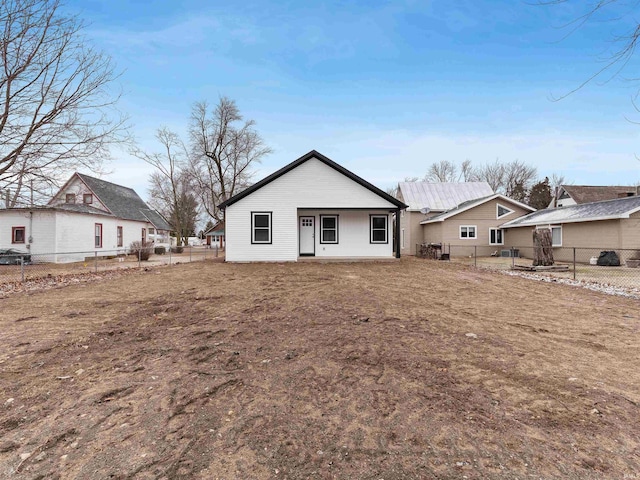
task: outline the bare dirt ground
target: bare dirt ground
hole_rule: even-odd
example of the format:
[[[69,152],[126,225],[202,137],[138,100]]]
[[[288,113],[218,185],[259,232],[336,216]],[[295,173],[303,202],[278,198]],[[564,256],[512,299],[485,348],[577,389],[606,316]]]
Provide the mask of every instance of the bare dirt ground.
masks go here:
[[[399,263],[238,265],[208,262],[133,271],[41,292],[16,293],[0,300],[0,478],[41,479],[412,479],[416,478],[521,479],[639,479],[640,471],[640,302],[561,285],[546,284],[443,262],[404,259]]]

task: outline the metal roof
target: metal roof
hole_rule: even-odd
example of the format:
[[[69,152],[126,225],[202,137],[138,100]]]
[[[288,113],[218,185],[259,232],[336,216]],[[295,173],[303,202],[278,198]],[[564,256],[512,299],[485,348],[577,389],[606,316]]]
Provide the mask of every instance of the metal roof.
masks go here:
[[[501,227],[506,228],[524,226],[531,226],[545,224],[556,224],[626,218],[631,214],[640,211],[640,196],[636,196],[625,198],[573,205],[563,207],[541,210],[505,223]]]
[[[424,208],[428,208],[432,211],[446,211],[452,209],[465,202],[493,195],[494,191],[487,182],[472,182],[450,183],[440,182],[436,183],[424,182],[400,182],[398,185],[404,201],[409,206],[409,210],[414,210],[418,211]]]

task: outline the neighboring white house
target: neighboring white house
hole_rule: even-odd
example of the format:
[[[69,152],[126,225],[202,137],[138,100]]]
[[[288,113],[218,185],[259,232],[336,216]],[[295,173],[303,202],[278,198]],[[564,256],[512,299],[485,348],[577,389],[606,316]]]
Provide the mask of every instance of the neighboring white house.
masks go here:
[[[268,261],[296,261],[301,257],[307,256],[343,258],[400,258],[399,245],[394,246],[393,216],[404,209],[406,205],[318,152],[312,151],[219,205],[225,212],[226,260],[233,262]]]
[[[82,260],[90,255],[109,256],[124,253],[133,241],[161,243],[163,239],[168,242],[169,225],[163,217],[149,207],[132,189],[81,174],[75,173],[46,206],[41,207],[0,209],[0,248],[12,248],[30,253],[34,261],[70,262]]]

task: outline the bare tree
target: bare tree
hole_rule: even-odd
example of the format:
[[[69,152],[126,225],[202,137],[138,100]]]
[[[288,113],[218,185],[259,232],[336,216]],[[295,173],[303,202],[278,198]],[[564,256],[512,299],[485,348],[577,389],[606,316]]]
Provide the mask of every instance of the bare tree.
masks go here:
[[[502,188],[497,190],[498,193],[503,193],[507,196],[521,202],[525,202],[529,192],[537,176],[537,168],[529,166],[518,160],[504,164],[504,175]]]
[[[605,82],[619,75],[629,63],[634,54],[640,39],[640,22],[636,21],[638,2],[627,2],[620,0],[539,0],[535,4],[546,6],[557,6],[565,3],[580,12],[571,21],[564,25],[568,36],[587,24],[602,23],[611,33],[611,40],[607,46],[606,53],[601,55],[602,66],[582,82],[570,91],[561,95],[553,100],[566,98],[597,78],[601,78],[605,75],[609,75]],[[633,18],[630,22],[620,20],[624,18]],[[637,75],[633,74],[631,78],[638,79]]]
[[[150,204],[164,215],[168,220],[177,237],[178,247],[188,241],[189,231],[196,227],[194,215],[197,216],[197,208],[193,208],[193,190],[188,169],[188,150],[179,136],[165,127],[158,130],[155,136],[162,148],[161,152],[148,153],[138,148],[132,149],[130,153],[157,169],[149,176],[150,186],[149,192],[151,197]]]
[[[473,177],[474,181],[483,181],[488,183],[494,192],[500,192],[504,184],[505,172],[505,166],[497,158],[494,162],[486,164],[475,169]]]
[[[272,151],[264,142],[262,138],[254,128],[255,122],[251,120],[242,123],[243,119],[234,101],[222,96],[217,104],[211,111],[207,102],[196,103],[192,110],[190,130],[191,148],[191,167],[196,186],[203,208],[210,217],[221,220],[222,216],[217,207],[220,203],[249,186],[253,173],[252,167]]]
[[[12,188],[11,205],[18,203],[27,185],[35,181],[36,189],[43,190],[54,185],[71,170],[84,166],[96,172],[108,157],[110,144],[125,139],[124,119],[114,108],[119,95],[112,95],[111,87],[117,77],[110,57],[91,48],[82,34],[84,23],[75,16],[66,16],[61,13],[59,0],[1,0],[0,5],[0,54],[2,61],[0,78],[0,188]]]
[[[441,160],[440,162],[436,162],[430,165],[424,178],[424,181],[433,182],[455,182],[459,180],[458,168],[457,165],[450,161],[446,160]]]

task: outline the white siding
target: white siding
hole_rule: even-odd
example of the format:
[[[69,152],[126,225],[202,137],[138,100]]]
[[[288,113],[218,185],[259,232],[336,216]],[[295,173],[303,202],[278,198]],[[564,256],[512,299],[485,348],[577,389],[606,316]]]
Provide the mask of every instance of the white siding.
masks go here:
[[[391,220],[389,227],[389,244],[369,245],[369,213],[379,213],[392,211],[397,207],[319,160],[311,159],[228,207],[225,213],[225,227],[227,239],[226,261],[296,261],[298,257],[298,209],[314,209],[328,213],[331,209],[371,209],[351,212],[341,210],[340,235],[353,241],[332,245],[323,245],[325,250],[316,249],[316,255],[324,254],[328,256],[391,256],[392,233]],[[251,211],[272,212],[272,244],[251,244]],[[354,243],[356,228],[364,228],[362,243]]]
[[[393,257],[392,240],[393,236],[392,227],[392,215],[386,211],[372,211],[325,210],[311,211],[306,210],[299,212],[299,216],[311,216],[315,218],[315,257]],[[338,215],[338,244],[326,244],[320,243],[321,233],[320,215]],[[387,228],[387,243],[370,243],[370,214],[387,215],[388,219]]]
[[[133,241],[142,241],[142,228],[148,228],[149,224],[135,221],[118,219],[113,217],[63,212],[57,211],[57,229],[56,233],[57,243],[56,253],[71,252],[78,253],[74,255],[59,255],[56,262],[63,262],[80,261],[90,254],[97,252],[99,256],[109,256],[125,252]],[[102,223],[102,247],[96,249],[94,235],[96,223]],[[123,247],[117,247],[117,226],[123,226]]]
[[[83,204],[83,194],[92,194],[92,202],[89,206],[108,212],[108,210],[85,184],[77,177],[73,177],[69,184],[65,186],[64,190],[59,191],[49,204],[54,205],[65,204],[67,194],[74,194],[76,198],[75,204]]]
[[[54,251],[55,237],[56,219],[54,211],[33,211],[32,215],[29,210],[0,210],[0,248],[14,248],[23,251],[27,251],[34,254],[50,253]],[[12,227],[25,227],[25,238],[26,240],[24,244],[12,244]]]
[[[35,254],[34,261],[72,262],[79,261],[98,252],[98,256],[109,256],[125,252],[132,242],[141,240],[143,228],[149,228],[149,223],[118,219],[112,217],[54,210],[33,210],[32,218],[29,209],[0,210],[0,248],[14,248]],[[27,241],[23,244],[12,244],[12,227],[24,226]],[[103,235],[102,248],[95,248],[94,231],[96,222],[103,224]],[[123,247],[117,247],[117,226],[123,226]]]

